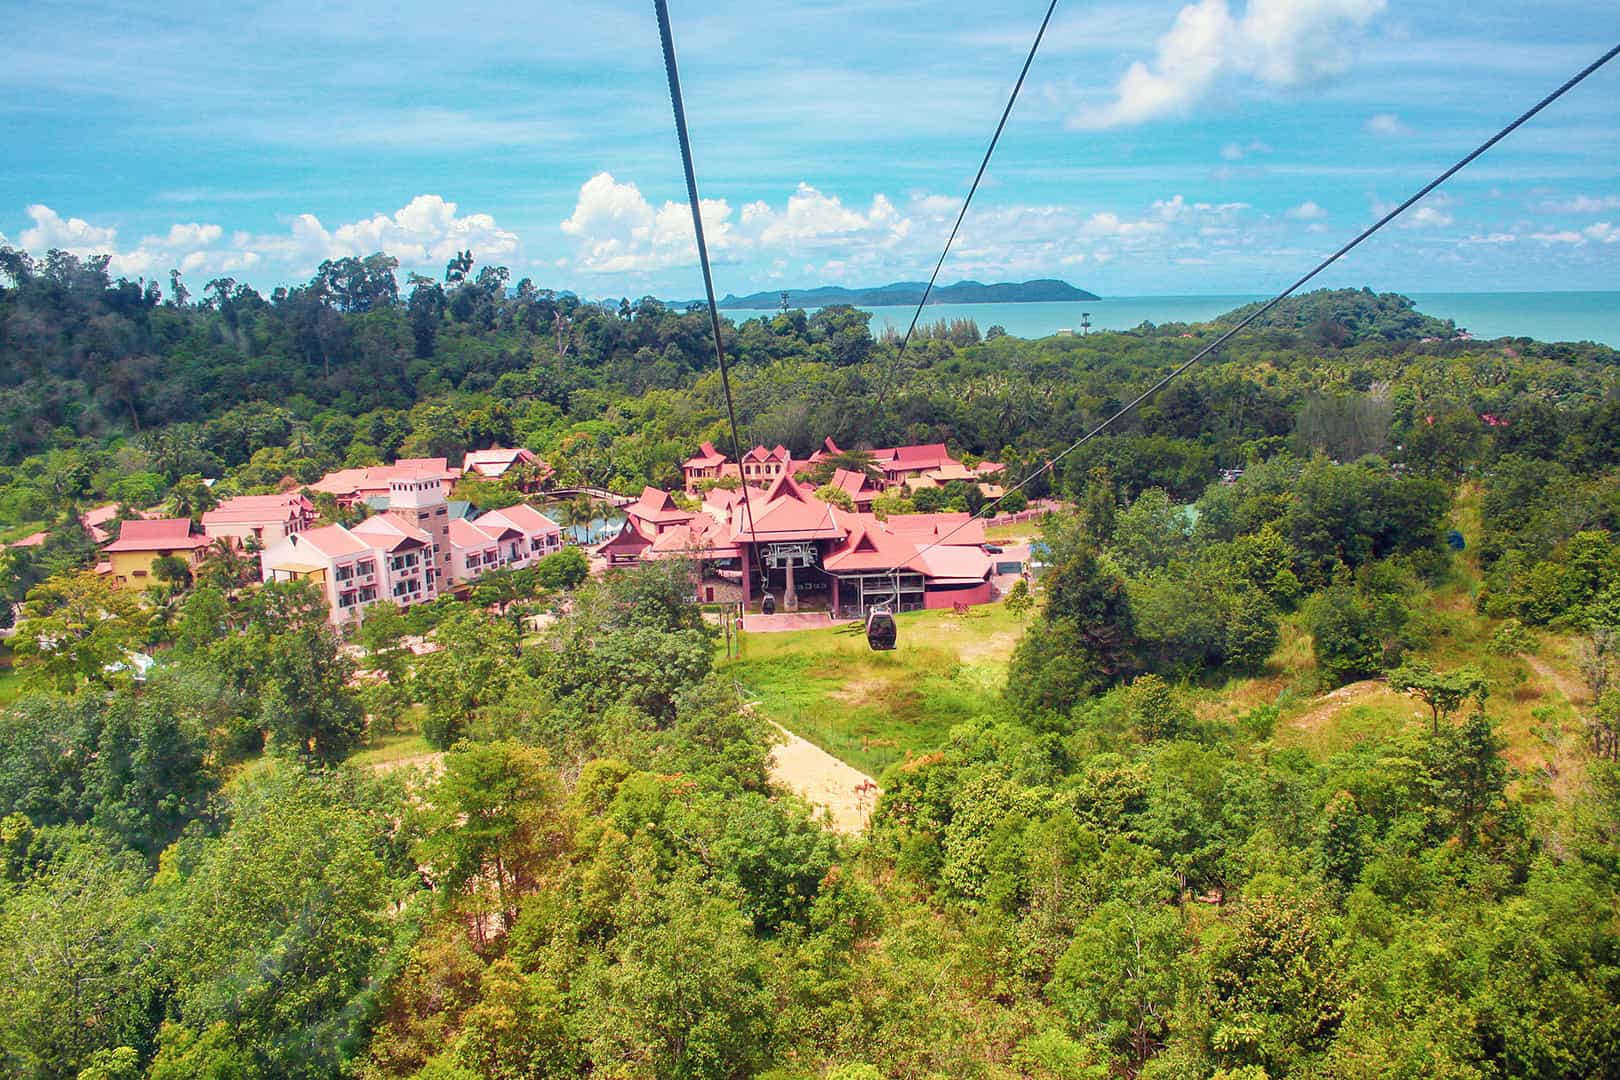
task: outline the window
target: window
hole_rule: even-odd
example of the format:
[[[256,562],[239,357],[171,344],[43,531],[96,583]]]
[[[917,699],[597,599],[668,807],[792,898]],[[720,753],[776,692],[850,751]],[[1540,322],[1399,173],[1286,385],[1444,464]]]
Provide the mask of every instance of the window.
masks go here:
[[[469,570],[481,567],[481,560],[480,556],[476,554],[472,554],[467,557],[466,564]]]
[[[346,582],[353,578],[355,574],[355,567],[352,563],[336,567],[335,578],[337,582]]]
[[[345,608],[352,607],[356,601],[356,592],[351,590],[340,593],[338,599],[338,603],[341,608]]]
[[[148,572],[145,570],[135,570],[131,573],[136,577],[146,577]]]
[[[376,569],[374,561],[369,560],[363,560],[355,564],[355,572],[361,576],[368,576],[374,574]]]
[[[446,516],[447,512],[447,507],[439,507],[435,512],[435,516]]]
[[[377,590],[375,586],[366,586],[358,590],[358,599],[360,603],[370,603],[377,599]]]

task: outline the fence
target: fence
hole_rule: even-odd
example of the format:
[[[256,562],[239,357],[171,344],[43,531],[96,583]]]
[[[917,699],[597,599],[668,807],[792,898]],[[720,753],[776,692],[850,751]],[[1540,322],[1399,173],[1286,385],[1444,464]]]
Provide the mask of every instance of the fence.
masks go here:
[[[1035,521],[1061,509],[1063,505],[1055,500],[1044,499],[1032,504],[1027,510],[981,519],[986,526],[1001,526]]]

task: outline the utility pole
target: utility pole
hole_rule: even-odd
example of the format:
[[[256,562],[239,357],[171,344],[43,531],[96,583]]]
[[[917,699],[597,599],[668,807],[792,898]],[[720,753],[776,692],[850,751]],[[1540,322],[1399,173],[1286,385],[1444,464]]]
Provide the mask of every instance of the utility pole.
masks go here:
[[[1082,336],[1086,336],[1089,332],[1090,326],[1090,317],[1089,312],[1083,312],[1081,324],[1082,332]]]
[[[790,309],[790,293],[786,289],[780,292],[781,308],[782,313],[787,313]]]

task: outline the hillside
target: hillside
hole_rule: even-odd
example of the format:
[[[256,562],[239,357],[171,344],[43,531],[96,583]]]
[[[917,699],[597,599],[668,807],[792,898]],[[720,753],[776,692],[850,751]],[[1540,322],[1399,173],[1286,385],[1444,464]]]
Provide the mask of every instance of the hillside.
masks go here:
[[[936,286],[929,295],[929,304],[977,304],[1090,301],[1100,299],[1096,295],[1055,279],[1039,279],[1018,283],[985,284],[975,281],[963,281],[950,285]],[[915,305],[922,299],[926,282],[901,282],[875,288],[855,289],[837,286],[786,290],[788,307],[812,308],[839,305],[866,307]],[[718,303],[722,309],[774,309],[783,305],[782,290],[737,296],[729,294]]]

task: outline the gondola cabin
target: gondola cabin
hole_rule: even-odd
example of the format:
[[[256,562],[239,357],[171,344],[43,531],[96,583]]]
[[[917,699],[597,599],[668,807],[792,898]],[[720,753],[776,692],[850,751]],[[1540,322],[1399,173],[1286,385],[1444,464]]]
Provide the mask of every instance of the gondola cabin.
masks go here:
[[[875,607],[868,613],[866,624],[866,634],[868,645],[872,650],[883,651],[896,649],[897,640],[897,625],[893,614],[885,607]]]

